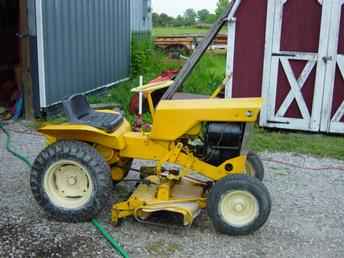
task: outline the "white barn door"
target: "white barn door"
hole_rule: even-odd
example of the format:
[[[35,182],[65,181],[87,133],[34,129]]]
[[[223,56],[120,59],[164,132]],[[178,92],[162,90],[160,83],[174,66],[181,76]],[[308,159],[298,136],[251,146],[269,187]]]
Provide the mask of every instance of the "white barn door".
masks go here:
[[[330,1],[306,0],[269,0],[268,3],[265,56],[263,82],[263,89],[262,93],[265,103],[261,116],[261,126],[313,131],[320,131],[322,99],[323,95],[324,81],[326,70],[326,58],[329,30],[329,26],[331,6]],[[304,16],[304,20],[299,18]]]
[[[321,131],[335,133],[344,133],[344,56],[344,0],[337,0],[335,1],[331,1],[332,6],[331,17],[331,26],[329,38],[328,57],[329,55],[328,62],[325,82],[325,86],[322,115]]]

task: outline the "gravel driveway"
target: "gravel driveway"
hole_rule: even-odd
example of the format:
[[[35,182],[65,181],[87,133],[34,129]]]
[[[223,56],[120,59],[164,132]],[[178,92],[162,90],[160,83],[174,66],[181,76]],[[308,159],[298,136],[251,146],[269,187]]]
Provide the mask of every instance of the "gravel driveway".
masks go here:
[[[190,228],[176,227],[163,227],[140,224],[130,219],[125,220],[119,227],[113,227],[109,224],[110,216],[110,206],[98,217],[101,223],[124,247],[132,257],[257,257],[343,257],[344,253],[344,172],[336,171],[316,171],[297,169],[265,161],[266,175],[265,182],[271,193],[273,201],[271,217],[265,226],[258,232],[249,236],[235,238],[216,234],[204,211]],[[5,151],[4,144],[4,134],[0,133],[0,257],[117,257],[107,243],[97,232],[91,224],[68,224],[51,221],[40,209],[32,197],[29,186],[29,169],[21,162]],[[9,125],[15,148],[33,160],[43,146],[43,139],[38,135],[32,135],[20,124]],[[261,155],[265,159],[273,159],[309,167],[344,166],[342,161],[323,159],[288,153],[265,153]],[[114,192],[114,201],[123,198],[131,187],[121,184]],[[23,131],[27,134],[19,134],[18,131]]]

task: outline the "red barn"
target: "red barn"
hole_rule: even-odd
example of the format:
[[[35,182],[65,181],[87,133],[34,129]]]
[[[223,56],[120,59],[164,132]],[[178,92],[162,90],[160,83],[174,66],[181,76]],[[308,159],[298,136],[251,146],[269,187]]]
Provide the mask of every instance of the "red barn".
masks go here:
[[[344,0],[237,0],[228,26],[229,30],[229,46],[227,70],[234,75],[227,88],[226,93],[228,97],[252,97],[263,96],[265,104],[261,114],[260,125],[269,127],[320,132],[344,133]]]

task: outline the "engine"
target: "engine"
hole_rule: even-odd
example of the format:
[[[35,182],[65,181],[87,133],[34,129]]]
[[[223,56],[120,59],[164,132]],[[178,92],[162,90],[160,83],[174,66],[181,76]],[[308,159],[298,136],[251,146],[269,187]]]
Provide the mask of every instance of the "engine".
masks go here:
[[[193,149],[196,156],[206,162],[215,166],[218,166],[228,159],[236,157],[240,154],[243,138],[245,130],[245,123],[209,123],[205,126],[204,133],[204,138],[201,143],[197,144]]]

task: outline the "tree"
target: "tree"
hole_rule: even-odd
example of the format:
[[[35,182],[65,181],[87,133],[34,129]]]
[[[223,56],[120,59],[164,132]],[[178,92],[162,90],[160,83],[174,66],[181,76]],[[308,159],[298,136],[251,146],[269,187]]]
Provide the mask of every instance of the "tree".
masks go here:
[[[207,18],[205,23],[210,24],[216,23],[215,22],[217,18],[216,14],[209,14]]]
[[[152,15],[152,18],[153,26],[158,27],[156,26],[161,26],[160,14],[159,16],[159,14],[154,12]]]
[[[189,26],[195,24],[197,16],[197,14],[195,10],[191,8],[190,8],[186,10],[184,14],[185,24],[185,25]]]
[[[199,10],[197,13],[198,21],[202,23],[207,23],[207,20],[210,14],[210,12],[206,9],[201,9],[203,10]]]
[[[229,4],[229,0],[218,0],[217,6],[215,12],[217,17],[218,17],[224,14],[225,11]]]
[[[174,18],[167,15],[168,14],[162,13],[160,15],[160,26],[169,26],[173,25]]]
[[[184,26],[185,24],[185,20],[183,16],[179,15],[178,15],[174,21],[174,25],[177,26]]]

